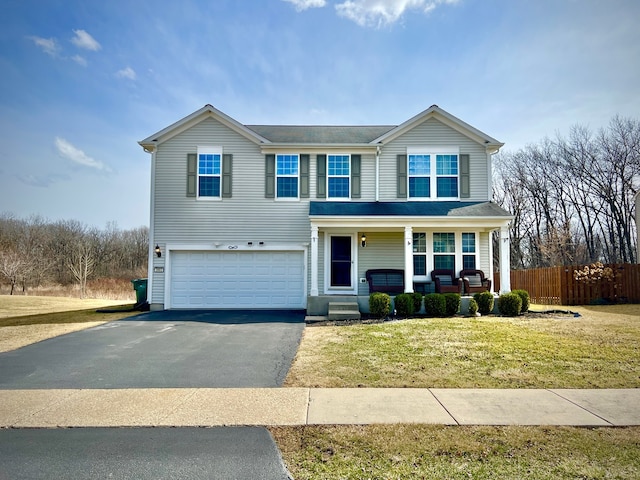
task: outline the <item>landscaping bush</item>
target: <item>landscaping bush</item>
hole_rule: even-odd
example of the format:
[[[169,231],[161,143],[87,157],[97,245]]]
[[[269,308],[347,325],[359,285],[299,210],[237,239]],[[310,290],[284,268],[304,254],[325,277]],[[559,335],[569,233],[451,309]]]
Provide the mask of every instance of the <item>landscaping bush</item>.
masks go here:
[[[522,306],[522,300],[520,296],[515,293],[511,292],[499,296],[498,301],[498,307],[501,314],[503,315],[512,317],[517,316],[520,314]]]
[[[411,293],[413,300],[414,313],[416,313],[420,311],[422,304],[423,295],[418,292],[416,292],[412,294]]]
[[[520,313],[524,313],[528,312],[530,304],[530,298],[529,293],[525,290],[519,289],[517,290],[512,290],[511,294],[512,293],[516,294],[520,297],[522,301],[522,305]]]
[[[486,292],[481,292],[474,294],[473,298],[477,302],[478,306],[478,311],[483,315],[487,315],[493,311],[494,303],[494,297],[492,293],[485,291]]]
[[[424,296],[424,301],[426,314],[431,317],[444,317],[446,314],[446,301],[444,295],[436,293],[431,293]]]
[[[476,316],[478,311],[478,304],[476,300],[472,298],[469,301],[468,312],[470,316]]]
[[[389,314],[390,310],[391,302],[391,298],[388,294],[379,292],[374,293],[370,294],[369,301],[369,310],[371,315],[377,318],[385,318]]]
[[[403,293],[396,295],[394,302],[397,315],[404,317],[410,317],[414,312],[414,300],[412,294],[406,293]]]
[[[446,316],[453,316],[457,314],[460,308],[461,298],[460,294],[454,293],[444,293],[446,309]]]

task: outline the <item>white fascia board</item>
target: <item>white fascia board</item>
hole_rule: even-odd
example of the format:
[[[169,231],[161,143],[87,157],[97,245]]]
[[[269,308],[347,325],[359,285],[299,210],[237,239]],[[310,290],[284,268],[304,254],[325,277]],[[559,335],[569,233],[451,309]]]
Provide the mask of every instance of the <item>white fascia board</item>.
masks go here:
[[[375,154],[376,150],[376,146],[367,144],[316,144],[304,143],[300,144],[282,143],[269,143],[261,146],[261,152],[264,154],[290,152],[320,153],[335,152],[345,152],[357,154]]]

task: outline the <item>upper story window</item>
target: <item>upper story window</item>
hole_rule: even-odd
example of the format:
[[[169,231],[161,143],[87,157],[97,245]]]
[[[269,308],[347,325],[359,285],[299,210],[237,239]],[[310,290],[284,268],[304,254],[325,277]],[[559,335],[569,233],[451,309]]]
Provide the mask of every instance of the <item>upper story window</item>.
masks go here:
[[[407,156],[408,162],[408,190],[409,198],[418,199],[459,199],[459,154],[450,148],[434,149],[425,147],[417,149],[410,149]]]
[[[327,167],[328,198],[340,199],[341,198],[350,198],[350,155],[335,155],[331,154],[327,156]]]
[[[199,147],[197,157],[198,197],[221,198],[221,173],[222,153],[220,149],[209,147]]]
[[[278,154],[276,157],[276,194],[277,198],[292,198],[297,199],[299,196],[299,156],[296,154]]]

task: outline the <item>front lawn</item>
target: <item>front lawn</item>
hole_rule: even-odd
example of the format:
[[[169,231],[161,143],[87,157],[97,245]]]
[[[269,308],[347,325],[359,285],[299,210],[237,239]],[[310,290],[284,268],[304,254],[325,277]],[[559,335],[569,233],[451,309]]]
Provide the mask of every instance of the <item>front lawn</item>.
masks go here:
[[[285,386],[316,387],[512,388],[640,388],[640,305],[620,305],[592,307],[571,307],[582,316],[558,315],[510,318],[495,316],[472,318],[461,317],[405,320],[365,325],[307,327],[298,354],[285,382]]]
[[[324,480],[337,479],[509,479],[640,479],[640,428],[601,428],[597,429],[575,428],[515,427],[451,427],[420,425],[371,425],[343,427],[319,426],[270,428],[291,473],[296,480],[320,479]]]

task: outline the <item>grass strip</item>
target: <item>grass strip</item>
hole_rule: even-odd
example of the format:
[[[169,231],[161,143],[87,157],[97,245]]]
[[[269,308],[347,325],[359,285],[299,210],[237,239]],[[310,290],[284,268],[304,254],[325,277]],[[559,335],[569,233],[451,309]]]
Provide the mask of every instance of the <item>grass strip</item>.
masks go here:
[[[492,479],[640,479],[640,427],[621,428],[521,427],[456,427],[417,425],[372,425],[368,426],[335,426],[271,427],[270,430],[290,471],[296,480],[329,479],[430,479],[434,478],[487,480]]]

